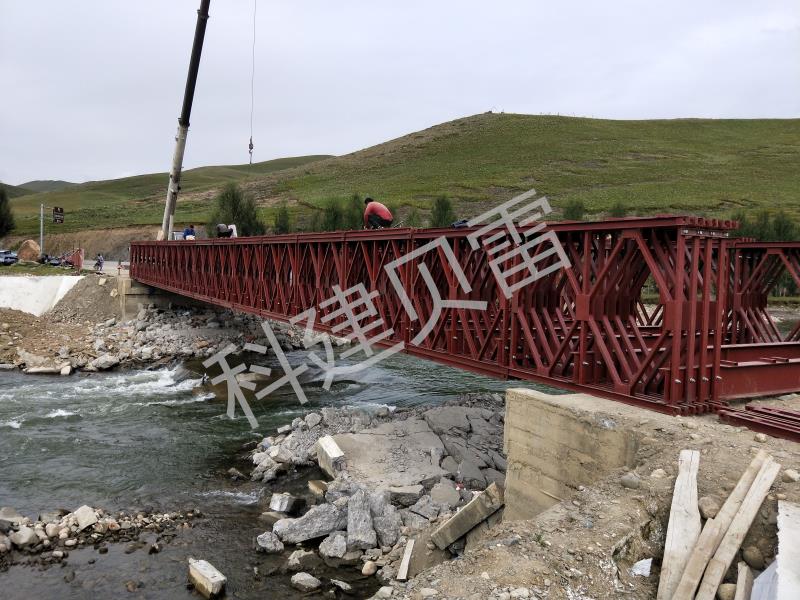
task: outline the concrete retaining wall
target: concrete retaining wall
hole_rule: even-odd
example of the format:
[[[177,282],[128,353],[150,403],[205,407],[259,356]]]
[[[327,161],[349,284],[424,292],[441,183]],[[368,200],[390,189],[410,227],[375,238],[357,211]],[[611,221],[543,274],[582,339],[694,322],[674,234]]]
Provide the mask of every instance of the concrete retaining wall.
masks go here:
[[[31,314],[36,316],[40,316],[55,306],[83,277],[79,276],[0,276],[0,308],[10,308]]]
[[[506,394],[506,410],[504,444],[508,462],[505,498],[506,506],[504,520],[530,519],[572,494],[579,485],[587,486],[612,470],[633,463],[638,444],[635,427],[642,415],[630,407],[584,394],[552,395],[533,390],[509,389]]]

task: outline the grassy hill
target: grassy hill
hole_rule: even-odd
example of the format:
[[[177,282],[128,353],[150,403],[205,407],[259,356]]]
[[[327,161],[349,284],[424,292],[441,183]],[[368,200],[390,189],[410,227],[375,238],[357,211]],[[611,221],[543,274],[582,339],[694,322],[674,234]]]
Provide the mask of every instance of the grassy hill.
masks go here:
[[[435,197],[449,195],[460,217],[470,217],[518,192],[534,188],[547,195],[557,209],[570,200],[583,200],[591,217],[599,217],[618,201],[628,206],[634,214],[682,212],[710,215],[728,215],[738,209],[783,208],[800,218],[800,120],[719,120],[697,119],[626,121],[504,114],[483,114],[449,122],[341,157],[303,157],[254,165],[252,175],[246,166],[205,168],[186,172],[176,222],[203,221],[209,212],[209,200],[222,183],[235,180],[256,197],[267,219],[279,202],[287,200],[297,223],[302,224],[326,199],[366,193],[400,208],[401,217],[412,205],[426,212]],[[109,227],[160,223],[166,176],[162,174],[86,184],[47,195],[47,203],[66,206],[68,219],[64,227]],[[18,198],[13,203],[20,227],[34,229],[40,194]]]
[[[43,202],[49,207],[58,206],[65,208],[65,224],[53,226],[54,232],[70,232],[88,229],[101,229],[115,227],[126,227],[161,223],[168,173],[156,173],[112,180],[90,182],[56,191],[31,194],[16,198],[12,203],[17,225],[16,234],[30,234],[38,232],[39,204]],[[327,156],[307,156],[280,159],[247,165],[213,166],[187,170],[183,172],[181,185],[182,189],[178,218],[182,220],[203,222],[207,215],[210,199],[217,188],[231,181],[241,182],[277,171],[310,163]]]
[[[14,198],[25,195],[31,193],[31,191],[20,186],[15,186],[7,184],[0,182],[0,188],[5,189],[8,198]]]
[[[61,180],[34,180],[21,184],[19,186],[34,193],[41,192],[46,192],[57,191],[78,185],[78,184]]]

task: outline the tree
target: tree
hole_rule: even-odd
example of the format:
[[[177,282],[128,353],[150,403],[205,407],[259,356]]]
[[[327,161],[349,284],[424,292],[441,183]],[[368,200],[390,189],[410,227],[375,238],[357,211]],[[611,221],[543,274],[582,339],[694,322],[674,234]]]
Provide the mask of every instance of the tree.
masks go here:
[[[456,219],[455,214],[450,201],[446,196],[440,196],[434,200],[430,220],[430,227],[449,227]]]
[[[342,220],[343,228],[349,230],[358,230],[363,229],[363,217],[365,206],[363,199],[359,194],[353,194],[347,201],[343,203],[343,216]]]
[[[563,216],[565,220],[571,220],[578,221],[583,219],[586,209],[582,200],[574,199],[566,203],[563,212]]]
[[[621,201],[617,201],[609,210],[609,216],[615,218],[621,218],[626,216],[628,212],[628,209]]]
[[[5,188],[0,185],[0,238],[11,232],[15,227],[14,220],[9,200]]]
[[[782,208],[775,213],[773,217],[772,232],[772,241],[795,241],[798,236],[797,226],[793,219]]]
[[[289,209],[286,202],[282,202],[278,207],[274,217],[274,223],[273,230],[275,234],[282,234],[289,233],[291,229]]]
[[[259,217],[254,199],[250,196],[244,194],[236,184],[232,183],[227,185],[215,200],[216,204],[209,222],[208,232],[213,232],[220,223],[236,225],[238,233],[243,236],[264,235],[266,231],[266,227]]]

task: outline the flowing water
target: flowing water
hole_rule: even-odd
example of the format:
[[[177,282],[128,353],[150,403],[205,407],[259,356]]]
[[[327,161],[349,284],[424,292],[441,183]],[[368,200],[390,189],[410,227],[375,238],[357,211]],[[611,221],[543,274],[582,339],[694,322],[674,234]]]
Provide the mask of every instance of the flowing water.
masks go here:
[[[255,554],[252,538],[266,529],[256,518],[265,508],[272,490],[251,482],[232,483],[224,472],[236,463],[242,444],[273,433],[275,428],[310,410],[347,404],[405,406],[436,403],[469,392],[502,392],[510,383],[479,376],[405,356],[395,356],[350,381],[335,383],[329,393],[322,389],[320,374],[309,374],[303,385],[310,403],[301,408],[288,386],[251,405],[260,424],[255,433],[241,416],[233,421],[224,416],[225,402],[202,384],[198,374],[179,367],[168,370],[76,375],[70,378],[26,375],[16,372],[0,372],[0,506],[10,506],[33,518],[40,512],[61,508],[72,510],[83,504],[112,510],[175,511],[198,508],[206,515],[191,530],[182,531],[160,554],[124,553],[125,544],[111,544],[109,554],[101,555],[91,548],[71,551],[66,567],[15,566],[0,575],[2,598],[114,598],[126,594],[125,581],[141,582],[135,596],[146,598],[191,598],[194,593],[186,589],[187,556],[207,559],[229,577],[228,596],[239,598],[287,598],[300,596],[288,586],[288,576],[277,572],[286,558]],[[375,591],[376,579],[364,580],[354,568],[351,573],[332,572],[328,575],[351,581],[362,598]],[[274,489],[303,491],[308,473],[276,481]],[[288,355],[294,364],[302,358]]]

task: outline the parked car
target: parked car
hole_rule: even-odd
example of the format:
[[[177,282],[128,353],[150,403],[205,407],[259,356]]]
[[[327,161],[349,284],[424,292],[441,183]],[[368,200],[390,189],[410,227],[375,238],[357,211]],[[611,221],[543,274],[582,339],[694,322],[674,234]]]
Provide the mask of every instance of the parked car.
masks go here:
[[[0,264],[5,265],[12,265],[18,261],[18,256],[16,252],[4,250],[0,250]]]

